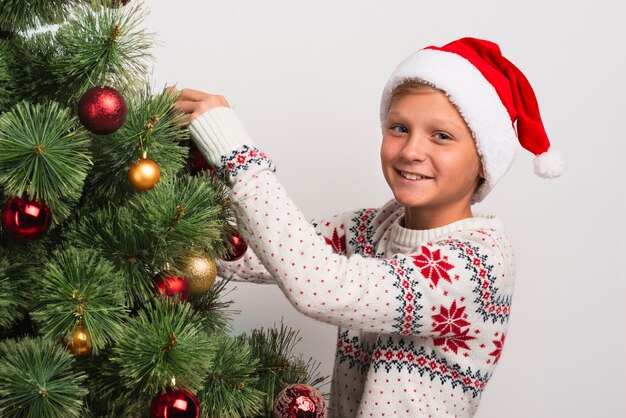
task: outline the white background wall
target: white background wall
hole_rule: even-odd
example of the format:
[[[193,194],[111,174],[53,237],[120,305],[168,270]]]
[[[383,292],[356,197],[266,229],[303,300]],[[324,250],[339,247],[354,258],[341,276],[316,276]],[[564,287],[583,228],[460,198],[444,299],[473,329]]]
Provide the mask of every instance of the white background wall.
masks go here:
[[[533,176],[531,153],[521,148],[512,168],[484,202],[474,207],[474,212],[496,212],[503,220],[517,257],[517,280],[507,340],[500,362],[485,392],[477,417],[626,417],[626,265],[626,151],[624,127],[626,83],[626,4],[622,1],[537,1],[387,1],[359,0],[302,2],[273,0],[251,1],[151,0],[145,4],[152,11],[145,25],[156,33],[161,45],[155,48],[154,84],[173,84],[225,95],[235,108],[256,144],[276,162],[278,178],[309,220],[351,209],[380,206],[393,196],[382,176],[379,159],[380,136],[378,109],[381,90],[394,67],[414,50],[427,45],[441,45],[465,35],[494,40],[512,62],[522,69],[535,89],[546,129],[553,144],[564,150],[569,167],[562,178],[550,181]],[[231,295],[242,312],[233,322],[237,333],[280,322],[301,330],[302,341],[296,349],[322,362],[322,372],[331,375],[336,329],[304,317],[293,309],[275,286],[240,284]]]

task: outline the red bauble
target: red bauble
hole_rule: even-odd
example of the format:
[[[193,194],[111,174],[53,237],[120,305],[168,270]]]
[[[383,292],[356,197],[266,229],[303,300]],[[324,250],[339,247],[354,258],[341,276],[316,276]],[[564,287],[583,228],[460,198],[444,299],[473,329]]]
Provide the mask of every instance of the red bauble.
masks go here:
[[[305,384],[295,384],[285,387],[278,395],[274,407],[274,418],[326,418],[326,406],[322,395],[314,388]]]
[[[184,388],[178,389],[169,389],[153,398],[150,408],[150,418],[198,418],[200,415],[200,407],[196,397],[192,392]]]
[[[177,296],[179,301],[185,301],[189,297],[190,289],[188,280],[184,277],[177,277],[167,273],[161,273],[153,277],[155,284],[154,290],[156,294],[174,298]]]
[[[50,226],[52,214],[51,211],[43,202],[27,200],[23,198],[13,197],[8,200],[3,208],[1,217],[3,229],[18,239],[25,240],[34,240],[44,235]]]
[[[234,249],[234,253],[226,258],[225,257],[225,261],[233,261],[237,260],[242,257],[245,253],[248,247],[246,243],[238,232],[236,232],[229,238],[229,242],[233,245]]]
[[[96,134],[100,134],[104,135],[113,133],[123,125],[127,117],[128,109],[125,101],[122,95],[114,89],[106,86],[102,87],[97,86],[91,88],[85,92],[79,101],[78,106],[78,115],[81,122],[88,130]]]
[[[189,148],[189,154],[187,162],[187,168],[190,174],[194,175],[201,171],[205,170],[209,170],[212,177],[216,176],[215,168],[210,165],[206,160],[199,149],[192,143],[190,143]]]

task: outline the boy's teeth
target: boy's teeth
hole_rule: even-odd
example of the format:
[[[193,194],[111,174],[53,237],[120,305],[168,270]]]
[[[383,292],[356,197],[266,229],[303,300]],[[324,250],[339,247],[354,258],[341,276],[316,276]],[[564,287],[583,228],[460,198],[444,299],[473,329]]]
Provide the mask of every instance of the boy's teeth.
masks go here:
[[[426,177],[425,177],[408,173],[402,171],[401,174],[404,177],[408,179],[415,180],[428,178]]]

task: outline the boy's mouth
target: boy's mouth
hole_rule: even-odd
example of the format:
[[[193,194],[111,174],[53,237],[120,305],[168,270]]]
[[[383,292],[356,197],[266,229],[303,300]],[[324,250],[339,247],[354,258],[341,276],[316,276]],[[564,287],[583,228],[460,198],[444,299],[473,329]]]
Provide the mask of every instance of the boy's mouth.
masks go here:
[[[432,179],[432,177],[426,176],[419,173],[412,173],[400,170],[396,170],[397,173],[402,177],[408,180],[425,180]]]

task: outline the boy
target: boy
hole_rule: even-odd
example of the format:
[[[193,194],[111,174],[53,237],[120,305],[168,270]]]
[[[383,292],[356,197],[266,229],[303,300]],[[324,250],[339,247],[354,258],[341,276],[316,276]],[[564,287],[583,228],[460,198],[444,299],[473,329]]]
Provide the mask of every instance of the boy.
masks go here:
[[[234,212],[249,248],[244,257],[233,262],[219,261],[220,276],[235,275],[236,280],[277,283],[294,307],[306,315],[338,326],[338,338],[329,409],[329,416],[473,417],[482,393],[500,357],[506,336],[514,281],[514,256],[500,219],[492,214],[472,214],[471,204],[482,200],[511,166],[518,141],[536,156],[534,173],[547,178],[559,177],[565,167],[558,153],[551,152],[531,86],[521,72],[501,55],[497,44],[474,38],[463,38],[441,47],[420,48],[397,67],[384,89],[381,102],[382,143],[380,156],[383,173],[395,197],[381,207],[348,211],[310,225],[276,179],[274,163],[253,144],[224,97],[183,88],[175,106],[189,114],[190,130],[200,150],[230,186]]]

